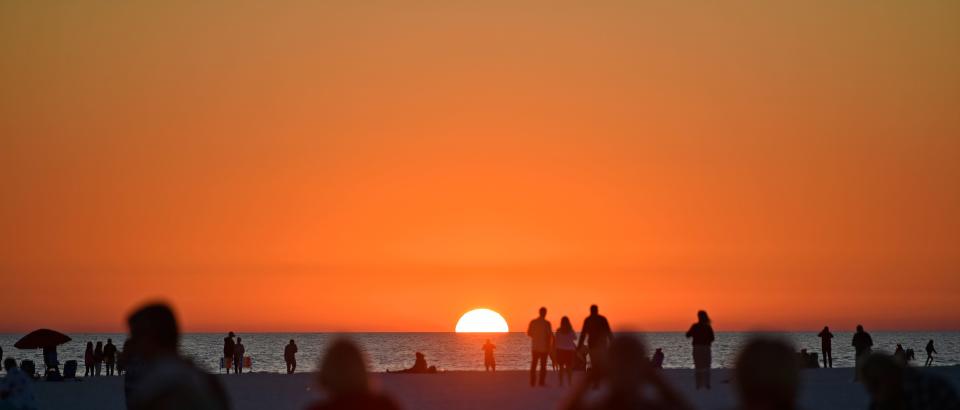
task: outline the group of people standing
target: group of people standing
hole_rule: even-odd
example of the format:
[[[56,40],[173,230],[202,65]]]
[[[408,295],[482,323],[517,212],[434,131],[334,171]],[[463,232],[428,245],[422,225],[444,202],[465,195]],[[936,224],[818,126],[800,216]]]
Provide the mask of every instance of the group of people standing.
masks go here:
[[[606,317],[599,314],[598,305],[590,305],[590,315],[584,320],[578,339],[568,317],[562,317],[560,325],[554,333],[550,322],[546,319],[547,311],[545,307],[540,307],[538,317],[532,320],[528,326],[527,334],[531,339],[531,347],[530,386],[545,386],[547,357],[552,357],[557,365],[559,384],[563,386],[564,374],[571,385],[574,359],[581,353],[585,360],[589,357],[590,371],[601,375],[606,371],[608,352],[613,333]],[[710,389],[710,369],[712,361],[711,345],[716,340],[708,314],[702,310],[697,313],[698,319],[686,333],[686,337],[692,339],[695,368],[695,381],[697,389],[703,388]],[[656,368],[662,367],[664,356],[661,348],[657,350],[650,362]],[[494,347],[488,342],[483,346],[486,353],[485,364],[489,367],[493,362],[492,351]],[[536,372],[539,366],[539,378]]]
[[[858,324],[855,332],[852,338],[851,344],[854,348],[855,352],[855,364],[854,368],[855,372],[855,381],[860,379],[861,371],[864,361],[872,352],[874,344],[873,339],[869,333],[865,331],[863,326]],[[830,331],[829,326],[825,326],[817,336],[821,339],[821,347],[823,355],[823,368],[833,368],[832,347],[832,340],[834,336]],[[912,359],[912,351],[904,350],[901,344],[897,344],[893,357],[905,365]],[[934,345],[934,341],[931,338],[926,345],[925,349],[927,356],[925,363],[925,367],[931,366],[934,360],[934,356],[937,352]]]
[[[531,340],[532,359],[530,369],[530,386],[545,386],[547,366],[547,358],[554,354],[554,362],[558,365],[559,383],[563,384],[564,375],[567,375],[568,382],[572,382],[573,363],[578,351],[582,351],[589,360],[593,371],[602,371],[605,365],[608,346],[613,334],[607,319],[599,313],[598,305],[591,305],[590,310],[590,315],[585,319],[578,339],[568,317],[562,317],[560,325],[554,333],[551,323],[546,319],[547,311],[545,307],[540,307],[538,317],[532,320],[528,326],[527,333]],[[537,377],[537,368],[539,364],[539,377]]]
[[[92,341],[87,342],[84,355],[85,377],[102,375],[104,366],[106,376],[118,375],[123,371],[123,366],[117,366],[119,356],[117,347],[113,344],[112,339],[108,338],[105,346],[102,341],[97,341],[95,347]]]
[[[232,369],[235,374],[241,374],[245,365],[246,349],[242,342],[242,338],[236,336],[231,330],[224,339],[223,350],[223,366],[228,372]],[[295,373],[297,364],[296,359],[296,355],[299,349],[292,338],[284,348],[283,358],[286,364],[286,370],[288,374]]]

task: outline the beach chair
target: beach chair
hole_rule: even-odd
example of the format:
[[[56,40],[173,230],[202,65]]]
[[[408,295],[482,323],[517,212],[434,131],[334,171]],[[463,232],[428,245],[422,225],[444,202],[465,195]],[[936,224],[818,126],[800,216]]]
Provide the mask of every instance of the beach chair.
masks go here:
[[[78,365],[77,360],[69,360],[64,363],[63,379],[75,379],[77,371]]]
[[[25,359],[21,361],[20,368],[26,375],[32,379],[37,379],[38,377],[36,370],[36,364],[31,360]]]

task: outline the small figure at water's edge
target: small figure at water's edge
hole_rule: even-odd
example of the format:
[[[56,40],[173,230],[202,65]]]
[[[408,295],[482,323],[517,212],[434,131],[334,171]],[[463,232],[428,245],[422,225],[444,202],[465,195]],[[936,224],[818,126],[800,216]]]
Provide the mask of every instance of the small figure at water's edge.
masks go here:
[[[485,371],[496,371],[496,363],[494,353],[496,346],[488,338],[482,348],[480,349],[484,351],[484,361]]]
[[[824,368],[832,368],[832,341],[833,335],[830,331],[828,326],[824,326],[823,330],[817,336],[821,339],[821,343],[823,358]]]
[[[285,347],[284,352],[284,357],[287,369],[287,374],[292,374],[295,372],[297,363],[296,362],[296,353],[298,352],[298,348],[293,339],[292,338]]]
[[[712,361],[711,345],[715,340],[714,332],[712,328],[710,319],[706,311],[702,310],[697,312],[698,322],[692,325],[685,336],[692,339],[693,351],[693,356],[695,368],[695,382],[697,391],[701,388],[711,389],[710,376],[710,372]]]
[[[927,358],[925,362],[925,367],[928,367],[932,365],[934,360],[934,356],[933,355],[937,353],[934,346],[934,342],[931,338],[926,345],[925,350],[927,354]]]

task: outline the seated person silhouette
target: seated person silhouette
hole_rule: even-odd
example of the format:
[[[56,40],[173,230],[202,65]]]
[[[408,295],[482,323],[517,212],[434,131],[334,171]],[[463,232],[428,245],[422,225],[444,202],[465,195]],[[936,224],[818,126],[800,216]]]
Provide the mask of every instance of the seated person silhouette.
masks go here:
[[[428,366],[424,354],[420,352],[415,352],[415,362],[413,367],[406,369],[398,371],[386,371],[389,373],[414,373],[418,374],[431,373],[436,373],[437,371],[435,366]]]

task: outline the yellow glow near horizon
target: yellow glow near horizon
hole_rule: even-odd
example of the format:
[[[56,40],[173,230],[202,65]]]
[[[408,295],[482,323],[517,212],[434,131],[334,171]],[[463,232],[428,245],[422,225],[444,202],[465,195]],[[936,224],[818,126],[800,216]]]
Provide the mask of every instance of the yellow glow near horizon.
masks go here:
[[[455,331],[458,333],[500,333],[509,331],[507,323],[503,317],[498,313],[489,309],[482,308],[472,310],[461,316],[456,325]]]

